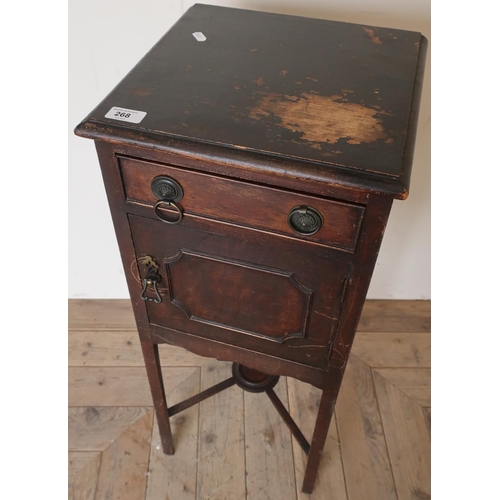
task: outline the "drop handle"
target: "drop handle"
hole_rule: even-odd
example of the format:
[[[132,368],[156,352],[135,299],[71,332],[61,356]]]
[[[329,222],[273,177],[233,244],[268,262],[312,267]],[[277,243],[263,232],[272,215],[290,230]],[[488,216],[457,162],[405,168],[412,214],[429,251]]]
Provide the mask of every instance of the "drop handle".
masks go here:
[[[148,255],[139,260],[139,262],[145,271],[146,275],[142,280],[142,284],[143,284],[140,296],[141,299],[145,301],[150,301],[158,304],[162,302],[162,298],[159,293],[157,284],[161,281],[161,276],[158,271],[159,271],[159,267],[157,263],[151,256]],[[154,295],[151,297],[147,295],[148,287],[152,287]]]
[[[152,280],[145,278],[143,280],[143,287],[141,293],[140,298],[145,301],[151,301],[157,303],[161,303],[162,299],[160,295],[159,294],[157,286],[157,280]],[[148,286],[152,286],[151,285],[153,286],[153,290],[155,294],[155,297],[150,297],[146,295]]]

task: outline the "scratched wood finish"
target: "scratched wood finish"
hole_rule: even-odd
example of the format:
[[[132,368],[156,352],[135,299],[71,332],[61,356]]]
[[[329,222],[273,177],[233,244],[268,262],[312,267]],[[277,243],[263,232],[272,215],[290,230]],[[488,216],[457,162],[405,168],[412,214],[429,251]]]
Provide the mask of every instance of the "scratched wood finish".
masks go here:
[[[415,83],[427,41],[418,33],[345,23],[202,5],[194,5],[152,50],[92,113],[77,133],[93,138],[112,129],[115,136],[126,141],[126,131],[112,126],[121,123],[104,117],[113,105],[148,112],[139,125],[129,123],[126,128],[137,142],[145,142],[144,131],[152,133],[165,141],[167,137],[181,137],[203,142],[324,163],[333,171],[338,164],[358,169],[357,176],[370,175],[402,177],[406,132],[415,96]],[[206,33],[207,41],[198,43],[191,34],[201,29]]]
[[[342,305],[343,290],[348,276],[350,255],[330,249],[323,249],[319,254],[314,246],[301,242],[277,239],[273,235],[255,233],[244,229],[223,227],[218,223],[203,222],[203,229],[191,228],[188,221],[172,226],[153,220],[135,216],[128,216],[138,258],[149,254],[159,263],[161,279],[159,292],[163,299],[159,305],[148,301],[146,305],[151,323],[279,357],[322,368],[326,368],[329,343],[337,326]],[[269,252],[270,248],[280,248],[280,252]]]
[[[364,211],[364,206],[331,201],[263,186],[258,186],[233,180],[185,170],[166,165],[161,165],[128,158],[120,158],[120,164],[127,199],[131,202],[140,202],[152,205],[158,201],[151,189],[151,183],[154,178],[161,175],[168,176],[176,180],[182,187],[184,196],[179,203],[185,213],[202,215],[243,225],[288,235],[308,241],[319,242],[327,245],[340,247],[349,251],[354,251]],[[288,213],[297,206],[311,206],[320,212],[323,218],[323,225],[317,233],[306,237],[292,230],[287,221]]]
[[[324,387],[325,379],[325,371],[318,368],[314,368],[301,363],[279,358],[255,351],[251,351],[243,347],[232,346],[220,342],[216,343],[201,337],[152,325],[152,337],[155,342],[166,342],[187,349],[205,357],[215,358],[221,361],[237,362],[253,368],[267,374],[276,375],[293,376],[320,388]]]
[[[164,165],[171,165],[213,175],[257,184],[261,186],[266,185],[308,194],[365,205],[371,194],[385,192],[396,196],[400,188],[384,180],[371,178],[363,180],[364,189],[352,189],[352,180],[347,172],[339,171],[333,178],[330,168],[320,164],[310,164],[305,172],[303,162],[255,153],[235,148],[221,148],[215,145],[202,143],[188,143],[178,138],[172,138],[166,143],[156,139],[145,130],[142,138],[150,140],[149,146],[144,143],[139,147],[121,139],[110,141],[120,143],[116,148],[117,155],[121,157],[125,156]],[[113,127],[112,125],[105,131],[99,132],[99,140],[108,141],[112,139]],[[81,126],[95,130],[96,125],[89,123]],[[80,135],[80,126],[74,132]],[[126,131],[130,135],[134,132]],[[283,175],[285,168],[287,175]],[[123,184],[123,177],[119,180]]]
[[[246,464],[246,498],[265,498],[265,491],[258,488],[264,479],[253,483],[254,473],[262,468],[263,457],[270,453],[265,440],[266,429],[271,422],[274,435],[292,441],[294,467],[291,478],[297,485],[297,499],[346,500],[349,491],[349,500],[373,500],[391,498],[393,491],[387,478],[400,466],[395,463],[402,451],[395,447],[388,463],[380,459],[380,438],[386,443],[388,430],[397,434],[391,444],[401,446],[398,436],[403,436],[408,449],[403,450],[405,460],[411,468],[413,461],[423,460],[423,467],[429,467],[428,444],[423,453],[421,443],[413,449],[411,443],[420,443],[420,428],[413,423],[421,417],[429,440],[430,408],[422,406],[407,393],[418,396],[419,381],[428,392],[426,370],[414,370],[414,358],[407,355],[415,344],[414,333],[367,332],[361,339],[367,346],[378,342],[377,355],[360,360],[353,350],[337,405],[337,420],[331,425],[321,467],[326,473],[320,473],[312,496],[300,492],[306,457],[285,426],[269,406],[265,395],[253,395],[256,405],[245,405],[244,428],[252,430],[252,438],[247,431],[243,436],[248,447],[234,461]],[[84,406],[88,400],[75,401],[71,393],[79,392],[77,380],[71,379],[69,388],[70,398],[76,407],[69,408],[70,482],[69,487],[75,500],[93,498],[99,472],[100,457],[152,407],[127,407],[129,386],[126,380],[115,387],[119,397],[115,399],[116,406]],[[153,437],[150,445],[145,445],[150,458],[150,464],[146,477],[148,483],[147,492],[133,500],[165,498],[193,500],[193,481],[198,481],[198,444],[206,435],[197,433],[201,406],[196,406],[171,418],[176,454],[168,457],[162,453],[156,424],[153,424]],[[131,331],[118,332],[112,324],[106,329],[110,317],[118,317],[130,303],[126,301],[104,300],[100,301],[88,300],[84,305],[89,318],[70,300],[69,311],[76,311],[81,321],[94,324],[93,330],[69,329],[69,359],[79,359],[85,338],[82,334],[100,335],[103,340],[101,357],[88,357],[88,367],[100,368],[105,365],[120,373],[124,365],[114,366],[116,354],[111,343],[116,341],[118,350],[125,346]],[[309,440],[312,434],[320,392],[299,381],[288,379],[290,411]],[[411,373],[412,389],[404,393],[399,386],[408,376],[383,378],[387,390],[400,395],[389,400],[389,406],[367,384],[368,373],[386,374],[384,363],[390,368],[396,366]],[[171,405],[198,392],[199,372],[193,370],[166,396]],[[410,322],[420,302],[408,301],[405,305],[397,300],[392,311],[386,301],[380,317],[371,316],[377,323],[387,315],[400,318],[400,326],[405,323],[405,311]],[[170,368],[167,355],[163,358],[164,372],[168,375],[183,355],[183,349],[162,345],[174,365]],[[374,434],[373,411],[379,411],[390,418],[390,429],[382,428],[383,434]],[[273,448],[271,454],[275,464],[287,464],[291,459],[288,446]],[[404,478],[398,482],[398,498],[427,498],[411,496],[412,483],[405,483]],[[394,412],[394,402],[399,405],[410,405],[410,421]],[[419,332],[419,350],[427,351],[430,345],[430,333]],[[288,477],[268,477],[272,491],[276,491],[278,481],[288,481]],[[126,478],[117,472],[114,477],[118,489]],[[110,312],[94,322],[96,310]],[[134,369],[137,365],[136,357],[125,357]],[[227,421],[227,425],[238,429],[241,423]],[[216,498],[215,489],[206,493],[207,498]],[[177,417],[187,417],[181,422],[176,421]],[[250,412],[253,421],[246,421]],[[353,363],[359,368],[351,371]],[[200,358],[202,365],[208,358]],[[286,404],[286,395],[280,394]],[[364,484],[357,482],[362,477]]]

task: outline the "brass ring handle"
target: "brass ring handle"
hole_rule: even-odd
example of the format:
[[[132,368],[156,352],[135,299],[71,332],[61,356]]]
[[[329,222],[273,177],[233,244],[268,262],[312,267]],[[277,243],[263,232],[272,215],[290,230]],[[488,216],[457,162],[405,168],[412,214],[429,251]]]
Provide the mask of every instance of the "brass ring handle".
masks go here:
[[[169,224],[175,224],[179,223],[182,219],[183,218],[183,214],[181,209],[175,202],[171,201],[163,200],[159,200],[154,206],[154,210],[158,218],[162,221]],[[170,205],[174,207],[178,213],[178,218],[175,220],[171,221],[167,219],[163,218],[163,217],[158,210],[158,207],[162,204],[166,204],[164,205],[170,206]]]
[[[289,211],[288,218],[288,223],[293,230],[299,234],[306,236],[314,234],[319,231],[323,224],[323,218],[320,212],[313,208],[308,206],[298,206]]]

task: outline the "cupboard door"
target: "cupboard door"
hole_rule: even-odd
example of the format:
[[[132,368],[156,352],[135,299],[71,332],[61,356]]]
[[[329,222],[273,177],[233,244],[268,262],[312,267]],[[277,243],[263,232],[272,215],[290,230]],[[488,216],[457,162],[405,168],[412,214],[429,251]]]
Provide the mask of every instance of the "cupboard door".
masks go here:
[[[181,224],[171,225],[130,214],[129,219],[137,257],[134,273],[139,283],[148,278],[152,261],[158,266],[157,296],[152,283],[143,293],[154,300],[147,300],[148,315],[152,324],[289,359],[320,367],[326,364],[330,343],[334,337],[340,314],[343,294],[348,280],[349,260],[347,254],[313,244],[206,220],[192,222],[186,217]]]

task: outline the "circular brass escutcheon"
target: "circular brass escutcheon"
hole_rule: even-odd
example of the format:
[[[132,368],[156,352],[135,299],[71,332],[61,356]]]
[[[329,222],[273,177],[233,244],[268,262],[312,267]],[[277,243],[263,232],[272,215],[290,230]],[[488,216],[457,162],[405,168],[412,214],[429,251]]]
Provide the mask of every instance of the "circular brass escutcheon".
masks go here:
[[[288,213],[288,222],[291,228],[298,233],[304,235],[311,235],[317,232],[321,227],[323,223],[323,218],[319,211],[309,206],[296,206]]]
[[[183,190],[179,183],[173,179],[169,177],[165,176],[156,176],[151,182],[151,189],[156,198],[159,200],[174,202],[179,202],[183,197]]]

